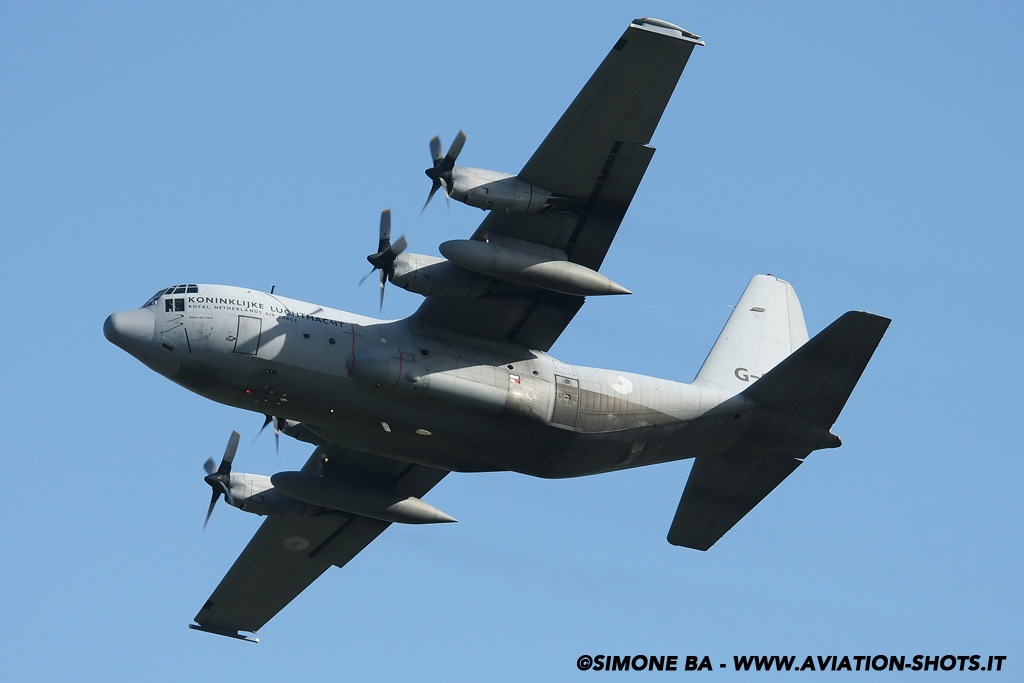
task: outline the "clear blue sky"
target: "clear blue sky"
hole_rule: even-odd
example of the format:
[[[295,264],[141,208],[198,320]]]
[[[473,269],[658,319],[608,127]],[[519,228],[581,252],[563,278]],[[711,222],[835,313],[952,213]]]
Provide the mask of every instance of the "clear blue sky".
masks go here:
[[[43,3],[6,1],[0,7],[0,269],[7,290],[2,338],[5,495],[1,499],[0,676],[6,680],[95,678],[156,680],[583,679],[574,664],[581,653],[709,655],[718,663],[736,654],[992,654],[1009,656],[1007,680],[1023,669],[1024,591],[1020,362],[1024,315],[1018,302],[1022,241],[1024,13],[1016,3],[679,3],[413,3],[371,8],[340,3]],[[370,315],[377,311],[373,283],[357,288],[384,207],[416,252],[471,233],[485,214],[439,198],[419,217],[427,192],[428,138],[468,132],[463,163],[516,172],[632,18],[648,14],[703,35],[655,136],[657,152],[602,271],[636,294],[589,302],[551,352],[564,361],[691,380],[750,276],[769,271],[794,283],[813,334],[849,308],[893,317],[889,332],[836,426],[845,447],[817,454],[707,554],[669,546],[664,539],[688,471],[688,462],[569,481],[543,481],[512,474],[452,475],[427,500],[462,520],[455,526],[392,529],[343,570],[332,570],[263,629],[258,647],[189,631],[187,625],[260,522],[223,504],[202,532],[207,497],[201,463],[220,454],[231,428],[243,432],[237,467],[265,474],[296,467],[309,455],[305,444],[253,440],[262,418],[206,401],[163,379],[105,341],[100,326],[109,312],[139,306],[158,288],[180,282],[234,283]],[[384,315],[408,315],[420,297],[392,288]]]

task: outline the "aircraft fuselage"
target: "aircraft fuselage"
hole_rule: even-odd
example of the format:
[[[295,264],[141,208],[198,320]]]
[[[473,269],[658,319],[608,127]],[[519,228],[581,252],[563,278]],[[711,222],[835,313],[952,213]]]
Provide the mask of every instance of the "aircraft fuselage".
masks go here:
[[[631,373],[570,365],[514,344],[460,337],[419,324],[415,316],[399,321],[382,321],[244,288],[194,284],[153,298],[144,308],[112,315],[105,325],[106,336],[154,370],[196,393],[227,405],[301,422],[323,439],[362,451],[454,471],[510,470],[541,477],[573,477],[651,464],[721,451],[738,442],[757,411],[749,401],[711,389]]]

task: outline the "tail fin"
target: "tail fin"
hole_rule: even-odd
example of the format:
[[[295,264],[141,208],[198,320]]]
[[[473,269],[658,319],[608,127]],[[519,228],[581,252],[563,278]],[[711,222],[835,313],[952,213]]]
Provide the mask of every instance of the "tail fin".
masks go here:
[[[750,387],[751,383],[763,375],[807,341],[808,337],[801,306],[793,288],[788,282],[770,275],[757,275],[751,280],[693,382],[697,385],[739,393]]]

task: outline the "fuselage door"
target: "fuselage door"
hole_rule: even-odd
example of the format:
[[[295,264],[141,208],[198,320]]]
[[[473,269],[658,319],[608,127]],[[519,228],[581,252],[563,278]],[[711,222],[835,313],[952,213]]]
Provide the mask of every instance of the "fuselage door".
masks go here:
[[[555,394],[554,405],[551,422],[572,427],[576,426],[579,410],[579,383],[577,379],[555,374]]]
[[[239,315],[238,320],[237,333],[235,341],[234,352],[249,355],[256,355],[259,349],[262,326],[262,318],[250,316]]]

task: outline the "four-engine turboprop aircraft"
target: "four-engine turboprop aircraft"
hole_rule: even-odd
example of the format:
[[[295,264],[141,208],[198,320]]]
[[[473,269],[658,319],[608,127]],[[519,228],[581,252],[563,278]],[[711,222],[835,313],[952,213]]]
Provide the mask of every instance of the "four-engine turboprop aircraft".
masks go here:
[[[651,136],[699,37],[661,20],[634,20],[517,177],[518,181],[566,200],[541,211],[511,205],[488,213],[470,240],[453,240],[440,247],[446,259],[406,253],[404,239],[391,244],[389,214],[383,214],[378,251],[367,258],[382,279],[425,296],[422,306],[406,320],[384,321],[240,287],[188,284],[162,289],[141,308],[112,314],[103,325],[106,337],[152,369],[203,397],[268,416],[276,430],[316,446],[303,468],[267,476],[231,472],[238,435],[232,436],[219,467],[208,461],[206,482],[214,489],[209,513],[220,496],[241,509],[267,518],[195,618],[195,629],[252,640],[253,634],[330,566],[342,567],[392,523],[424,524],[456,521],[422,499],[448,472],[513,471],[544,478],[574,477],[684,459],[696,458],[667,536],[670,543],[706,551],[815,450],[841,445],[831,428],[890,322],[870,313],[848,312],[809,341],[800,305],[790,284],[767,274],[753,277],[692,384],[563,363],[546,353],[583,304],[585,296],[629,293],[598,271],[653,154]]]

